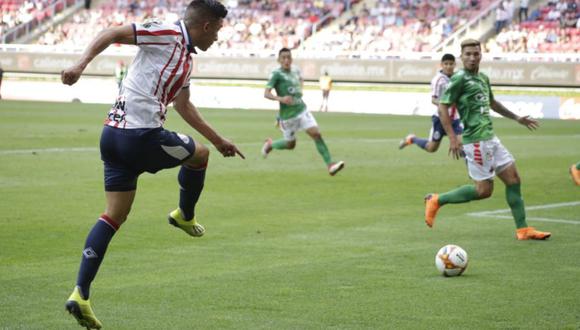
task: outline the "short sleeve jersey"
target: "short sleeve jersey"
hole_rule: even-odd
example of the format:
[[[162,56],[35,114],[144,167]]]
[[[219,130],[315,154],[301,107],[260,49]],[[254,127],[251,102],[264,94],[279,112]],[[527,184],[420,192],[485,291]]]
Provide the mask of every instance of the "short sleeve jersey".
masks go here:
[[[436,99],[440,100],[448,85],[450,80],[450,77],[440,71],[439,71],[431,81],[431,96]],[[452,120],[460,119],[455,105],[452,105],[449,109],[449,115]],[[439,117],[438,108],[436,105],[433,115]]]
[[[489,79],[485,74],[481,73],[474,74],[464,70],[460,70],[453,75],[440,101],[441,104],[455,104],[459,113],[461,121],[464,126],[464,132],[462,136],[463,143],[472,143],[491,139],[494,135],[492,123],[490,115],[490,103],[493,98],[493,94],[490,86]]]
[[[327,75],[324,75],[320,77],[319,81],[319,85],[322,90],[330,90],[332,86],[332,81],[331,77]]]
[[[172,24],[163,24],[156,22],[141,24],[133,24],[135,39],[135,44],[140,48],[124,79],[116,102],[105,121],[105,125],[126,129],[147,128],[154,128],[162,126],[166,117],[167,107],[182,89],[189,87],[189,79],[192,67],[191,53],[196,53],[192,46],[183,21]]]
[[[289,105],[280,103],[280,118],[284,120],[296,117],[306,109],[306,106],[302,99],[301,75],[299,70],[293,68],[289,71],[286,71],[279,67],[272,72],[268,81],[266,87],[275,89],[277,94],[279,97],[288,96],[292,96],[293,100],[293,104]]]

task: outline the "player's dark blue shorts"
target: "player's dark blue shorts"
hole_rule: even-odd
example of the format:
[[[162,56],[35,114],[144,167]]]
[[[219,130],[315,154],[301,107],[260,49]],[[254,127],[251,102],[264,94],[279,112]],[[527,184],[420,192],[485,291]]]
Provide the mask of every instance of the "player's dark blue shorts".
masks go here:
[[[431,141],[440,142],[446,134],[444,129],[438,116],[432,115],[432,126],[429,139]],[[452,127],[456,135],[461,135],[463,132],[463,127],[459,119],[457,119],[452,121]]]
[[[169,131],[162,128],[144,129],[122,129],[105,126],[102,132],[100,143],[101,158],[104,163],[104,171],[105,191],[130,191],[136,189],[138,176],[144,172],[155,173],[159,170],[176,167],[195,153],[195,144],[192,138],[182,134]]]

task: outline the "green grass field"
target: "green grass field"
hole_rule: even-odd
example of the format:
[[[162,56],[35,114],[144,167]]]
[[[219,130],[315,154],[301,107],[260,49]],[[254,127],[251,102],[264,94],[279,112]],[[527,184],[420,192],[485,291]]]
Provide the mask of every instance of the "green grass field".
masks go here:
[[[488,200],[443,207],[433,230],[423,223],[423,197],[426,193],[446,191],[469,182],[464,164],[447,157],[447,141],[438,154],[427,154],[414,146],[399,152],[398,141],[409,132],[426,135],[430,122],[426,117],[315,113],[334,158],[343,159],[348,166],[337,177],[330,177],[312,142],[301,132],[296,151],[274,153],[265,161],[258,152],[266,136],[278,137],[273,111],[203,110],[204,117],[224,135],[236,141],[248,159],[225,159],[213,151],[203,194],[197,208],[197,218],[208,230],[205,237],[195,240],[167,224],[166,214],[178,205],[177,169],[142,176],[132,214],[115,237],[92,288],[91,302],[105,329],[567,329],[580,329],[580,188],[572,185],[567,167],[580,160],[580,122],[543,120],[540,131],[531,132],[511,121],[495,119],[496,132],[517,160],[527,207],[543,206],[528,212],[529,224],[554,233],[550,241],[515,241],[513,221],[489,216],[474,217],[466,213],[506,209],[503,185],[497,180],[495,194]],[[108,109],[106,105],[39,103],[1,101],[0,106],[0,329],[75,329],[80,327],[64,310],[64,303],[74,286],[84,239],[104,207],[101,164],[97,147],[101,125]],[[470,264],[463,277],[445,278],[437,273],[433,258],[440,247],[449,243],[460,244],[469,254]],[[166,127],[198,137],[171,111]],[[578,202],[567,206],[545,208],[549,204]]]

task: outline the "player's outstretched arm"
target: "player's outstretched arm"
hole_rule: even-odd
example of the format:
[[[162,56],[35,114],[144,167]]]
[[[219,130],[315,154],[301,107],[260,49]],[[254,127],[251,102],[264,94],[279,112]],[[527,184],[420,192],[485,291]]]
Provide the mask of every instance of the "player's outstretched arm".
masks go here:
[[[61,79],[64,85],[72,85],[77,82],[87,65],[99,54],[109,46],[114,43],[125,44],[135,44],[135,39],[134,30],[132,25],[127,25],[125,26],[109,28],[102,31],[93,39],[87,48],[86,48],[81,57],[74,65],[66,69],[61,72]]]
[[[190,102],[190,93],[189,88],[183,88],[174,101],[174,107],[183,119],[193,128],[209,140],[224,157],[234,157],[238,154],[243,160],[245,157],[237,147],[233,143],[219,135],[204,119],[201,114],[194,105]]]
[[[447,104],[439,103],[438,111],[440,120],[443,127],[450,140],[449,153],[453,158],[457,159],[461,159],[461,154],[462,148],[461,143],[457,137],[452,127],[451,119],[449,115],[449,110],[448,112],[449,105]]]
[[[530,130],[534,130],[539,128],[539,122],[529,116],[524,116],[522,117],[518,116],[509,110],[502,104],[498,100],[493,99],[490,104],[490,106],[494,111],[498,113],[504,117],[515,120],[520,124],[526,127]]]

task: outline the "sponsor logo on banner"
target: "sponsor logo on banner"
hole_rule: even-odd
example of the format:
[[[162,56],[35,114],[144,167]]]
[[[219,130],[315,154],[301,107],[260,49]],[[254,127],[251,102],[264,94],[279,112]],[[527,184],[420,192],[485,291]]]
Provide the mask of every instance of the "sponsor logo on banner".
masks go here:
[[[556,80],[560,79],[564,80],[569,78],[570,71],[566,69],[561,69],[549,68],[545,66],[540,65],[532,71],[530,79],[533,81],[546,79],[549,80]]]
[[[561,98],[561,104],[559,110],[559,115],[560,119],[571,119],[580,120],[580,98]]]
[[[402,65],[397,71],[397,78],[402,78],[421,77],[425,77],[425,80],[430,80],[431,76],[435,73],[431,66],[421,67],[417,65],[408,64],[406,65]]]

